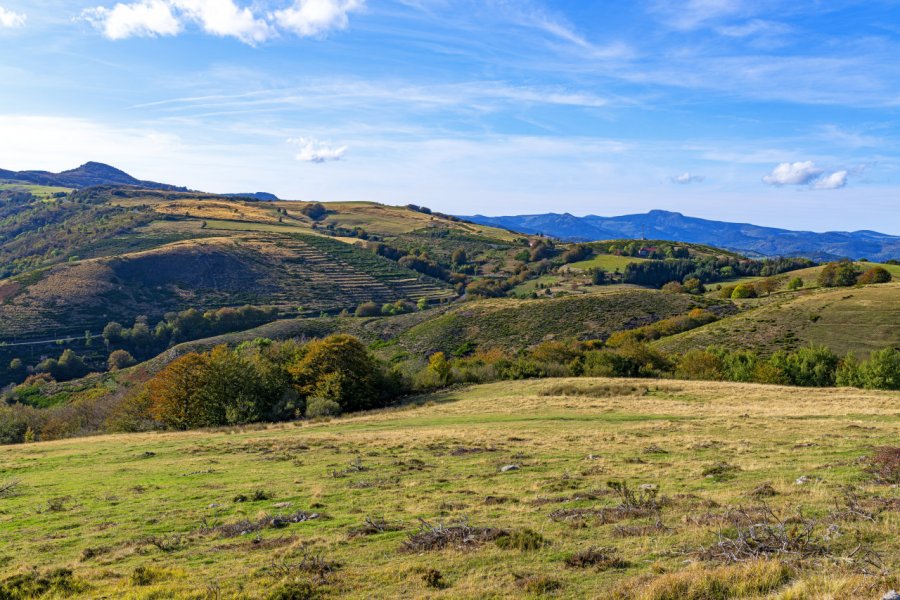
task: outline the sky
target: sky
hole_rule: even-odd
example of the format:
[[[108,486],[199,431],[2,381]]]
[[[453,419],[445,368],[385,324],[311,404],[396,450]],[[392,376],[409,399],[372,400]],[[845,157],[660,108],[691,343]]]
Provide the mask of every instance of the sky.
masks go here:
[[[583,1],[537,0],[0,0],[0,168],[62,171],[91,160],[109,163],[138,177],[213,192],[272,192],[283,198],[315,201],[359,200],[422,205],[453,214],[525,214],[555,212],[611,216],[663,209],[700,217],[814,231],[869,229],[900,235],[900,0],[685,0]]]

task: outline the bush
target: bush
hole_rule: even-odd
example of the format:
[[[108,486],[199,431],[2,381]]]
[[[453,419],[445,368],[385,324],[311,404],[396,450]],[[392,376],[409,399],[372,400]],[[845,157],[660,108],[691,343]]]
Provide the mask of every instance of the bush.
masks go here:
[[[856,284],[859,274],[857,268],[852,262],[846,261],[829,263],[821,270],[817,278],[817,283],[823,287],[829,287],[852,286]]]
[[[835,384],[840,387],[862,387],[863,383],[862,374],[859,362],[852,353],[848,353],[839,363],[835,375]]]
[[[360,317],[372,317],[379,316],[383,313],[376,303],[371,301],[362,303],[355,309],[355,316]]]
[[[550,542],[539,533],[529,529],[515,530],[509,535],[498,538],[495,543],[499,548],[506,549],[514,549],[522,551],[531,551],[538,550],[550,544]]]
[[[301,396],[325,398],[337,402],[344,412],[369,409],[383,406],[387,390],[381,385],[385,382],[377,363],[358,339],[348,335],[341,334],[309,342],[301,359],[288,366],[288,371],[294,378],[297,389]]]
[[[804,286],[804,282],[802,278],[798,277],[794,277],[787,283],[787,290],[796,290],[801,288]]]
[[[732,299],[738,299],[755,298],[757,294],[755,287],[748,283],[742,283],[734,287],[731,296]]]
[[[670,293],[685,293],[686,291],[684,286],[680,282],[676,281],[671,281],[662,286],[662,291]]]
[[[869,358],[861,367],[860,377],[863,386],[870,389],[893,390],[900,390],[900,350],[889,348],[872,352]]]
[[[319,203],[313,203],[305,205],[301,208],[301,212],[308,217],[313,220],[318,220],[327,214],[327,210],[323,204]]]
[[[781,351],[774,353],[769,361],[772,366],[783,372],[790,384],[799,386],[814,387],[829,387],[834,386],[839,359],[835,353],[822,346],[817,347],[813,346],[788,353]]]
[[[859,276],[858,283],[863,284],[877,284],[890,282],[892,279],[891,273],[882,267],[873,267]]]
[[[110,353],[107,363],[110,371],[119,370],[137,364],[134,358],[128,351],[119,349]]]
[[[681,356],[679,360],[675,372],[675,377],[682,379],[697,380],[722,380],[725,376],[725,371],[723,363],[720,357],[708,351],[697,349],[691,349]]]
[[[341,414],[341,407],[336,401],[326,398],[314,397],[307,400],[305,416],[308,418],[314,418],[338,416]]]

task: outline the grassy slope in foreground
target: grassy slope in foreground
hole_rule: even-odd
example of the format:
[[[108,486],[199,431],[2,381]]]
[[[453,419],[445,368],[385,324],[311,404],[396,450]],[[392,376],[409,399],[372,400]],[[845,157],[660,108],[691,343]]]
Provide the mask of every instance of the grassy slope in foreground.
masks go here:
[[[824,345],[841,355],[849,351],[861,358],[867,356],[870,351],[892,346],[900,346],[900,281],[863,287],[819,289],[797,293],[785,293],[771,299],[766,298],[761,306],[694,330],[659,340],[656,345],[664,350],[682,352],[691,348],[704,348],[711,346],[754,349],[768,354],[780,349],[794,349],[811,344]]]
[[[861,495],[897,496],[896,490],[874,482],[858,460],[874,447],[897,442],[897,394],[840,389],[802,390],[774,386],[641,380],[570,379],[492,384],[430,396],[411,406],[324,422],[227,431],[121,435],[0,448],[0,480],[20,479],[18,494],[0,500],[0,578],[32,568],[71,567],[91,598],[202,597],[207,586],[217,586],[223,597],[264,598],[287,578],[309,579],[302,558],[315,556],[340,565],[315,585],[322,594],[352,597],[528,597],[526,581],[556,581],[558,598],[601,597],[617,584],[641,591],[634,578],[645,576],[655,585],[685,569],[686,551],[714,542],[728,507],[758,505],[749,492],[768,481],[778,494],[765,500],[780,514],[828,515],[843,485],[854,484]],[[491,542],[468,550],[403,552],[401,547],[420,519],[448,523],[466,518],[471,526],[537,530],[550,544],[534,551],[503,549]],[[596,519],[553,520],[549,514],[561,509],[613,507],[619,502],[604,490],[607,479],[657,484],[670,500],[661,511],[662,530],[652,530],[655,516],[602,524]],[[877,598],[897,579],[862,578],[830,566],[826,577],[819,568],[798,572],[778,587],[794,590],[793,600],[832,597]],[[887,511],[873,521],[839,521],[842,536],[828,546],[838,554],[851,551],[858,530],[895,572],[900,563],[896,512]],[[231,537],[204,528],[308,509],[329,517]],[[566,556],[589,547],[615,547],[630,566],[603,571],[564,567]],[[403,530],[356,536],[348,535],[368,517],[381,518]],[[703,476],[703,470],[720,462],[737,467],[726,482]],[[447,586],[443,591],[428,589],[421,574],[427,568],[439,569]],[[137,567],[148,567],[144,582],[131,576]],[[253,501],[253,490],[265,490],[271,497]],[[808,486],[794,484],[802,474],[812,478]],[[509,463],[521,469],[500,472]]]

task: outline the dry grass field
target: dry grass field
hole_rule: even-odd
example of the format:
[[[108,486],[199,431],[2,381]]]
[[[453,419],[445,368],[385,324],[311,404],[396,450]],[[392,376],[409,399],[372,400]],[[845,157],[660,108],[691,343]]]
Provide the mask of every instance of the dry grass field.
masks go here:
[[[402,407],[332,420],[233,430],[117,435],[0,448],[0,598],[17,598],[22,589],[47,598],[495,598],[518,597],[672,599],[762,598],[792,600],[877,598],[900,583],[900,493],[876,455],[879,447],[896,446],[900,427],[900,397],[897,393],[652,380],[563,379],[483,385],[418,398]]]

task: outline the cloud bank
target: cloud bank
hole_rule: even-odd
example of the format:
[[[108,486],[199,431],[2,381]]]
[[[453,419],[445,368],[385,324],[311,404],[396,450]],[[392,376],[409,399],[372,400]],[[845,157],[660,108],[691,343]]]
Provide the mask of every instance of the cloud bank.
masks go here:
[[[0,6],[0,28],[16,28],[24,26],[26,19],[26,15],[18,13]]]
[[[847,185],[848,171],[841,170],[828,173],[823,169],[818,167],[811,161],[802,161],[804,162],[781,163],[768,175],[761,179],[767,184],[780,187],[786,185],[809,186],[813,189],[822,190],[829,190],[842,188]]]
[[[193,25],[210,35],[235,38],[249,45],[257,45],[275,37],[284,32],[304,37],[325,35],[328,31],[346,28],[349,22],[349,14],[361,10],[366,0],[294,0],[290,6],[281,10],[263,12],[255,3],[252,8],[238,5],[234,0],[139,0],[131,3],[117,3],[111,8],[100,6],[84,10],[81,15],[108,39],[119,40],[135,37],[173,36],[182,33],[188,25]]]

